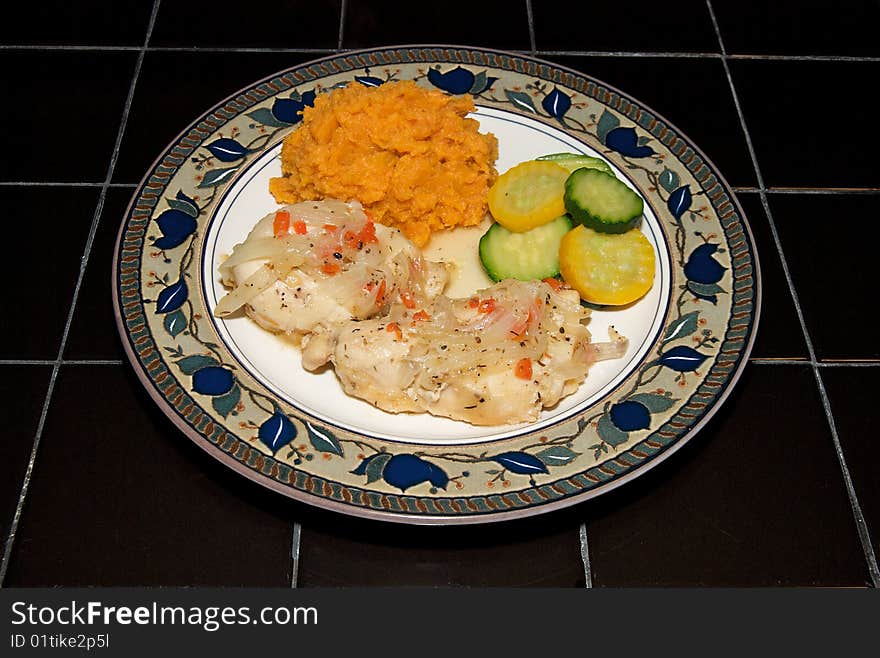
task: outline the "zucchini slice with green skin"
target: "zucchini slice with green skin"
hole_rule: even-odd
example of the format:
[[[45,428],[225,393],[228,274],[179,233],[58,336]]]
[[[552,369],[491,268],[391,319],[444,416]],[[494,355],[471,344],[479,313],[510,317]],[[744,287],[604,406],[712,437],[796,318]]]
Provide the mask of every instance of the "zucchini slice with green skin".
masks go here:
[[[642,198],[617,178],[594,169],[581,168],[573,172],[565,182],[564,203],[566,210],[576,222],[600,232],[609,233],[623,233],[636,226],[643,213],[644,207]]]
[[[538,157],[537,160],[551,161],[567,169],[572,172],[580,168],[586,168],[599,170],[613,176],[613,171],[608,163],[600,158],[593,157],[575,153],[556,153]]]
[[[482,237],[479,244],[479,254],[482,265],[494,282],[509,278],[524,280],[537,280],[557,276],[559,272],[559,249],[563,236],[570,231],[573,225],[571,219],[566,215],[562,215],[548,223],[524,232],[513,232],[495,222]]]

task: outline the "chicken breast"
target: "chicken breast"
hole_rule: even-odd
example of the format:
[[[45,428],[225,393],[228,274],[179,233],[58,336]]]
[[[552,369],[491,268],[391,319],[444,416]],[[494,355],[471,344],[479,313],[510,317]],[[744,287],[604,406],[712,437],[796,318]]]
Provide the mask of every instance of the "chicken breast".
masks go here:
[[[503,425],[537,420],[542,412],[579,388],[595,360],[623,356],[628,341],[610,329],[609,342],[593,343],[586,326],[590,311],[581,305],[578,293],[556,282],[504,280],[466,299],[453,299],[442,294],[450,278],[446,264],[429,262],[398,230],[372,223],[357,202],[323,201],[289,205],[261,219],[248,236],[220,266],[221,279],[231,290],[218,304],[214,314],[223,318],[242,310],[265,329],[294,338],[301,346],[303,367],[313,371],[332,364],[344,391],[389,412],[425,412],[478,425]]]
[[[232,290],[219,303],[214,313],[219,317],[228,317],[242,308],[247,315],[265,329],[302,341],[306,366],[311,369],[327,361],[332,340],[327,334],[336,325],[385,313],[394,299],[402,296],[412,303],[425,303],[442,292],[449,280],[446,265],[424,261],[419,250],[397,230],[373,223],[368,219],[359,203],[329,200],[289,205],[262,218],[246,238],[220,266],[222,282]]]
[[[541,411],[558,403],[561,398],[574,392],[585,378],[589,367],[600,358],[619,358],[626,350],[627,340],[611,329],[608,343],[593,343],[585,325],[590,312],[580,305],[577,292],[537,281],[528,282],[505,280],[468,299],[453,300],[441,295],[419,308],[393,304],[387,316],[338,326],[329,356],[345,391],[389,412],[426,412],[479,425],[500,425],[537,420]]]

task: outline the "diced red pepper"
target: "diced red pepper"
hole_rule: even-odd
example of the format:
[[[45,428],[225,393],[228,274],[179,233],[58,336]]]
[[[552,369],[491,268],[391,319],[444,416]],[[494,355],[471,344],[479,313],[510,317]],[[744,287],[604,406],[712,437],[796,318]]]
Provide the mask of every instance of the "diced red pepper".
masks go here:
[[[527,380],[531,380],[533,372],[531,359],[527,358],[523,358],[516,362],[514,369],[514,373],[517,378]]]
[[[325,274],[330,275],[334,275],[338,274],[341,270],[341,266],[337,263],[333,262],[324,262],[320,270]]]
[[[323,225],[323,227],[324,231],[329,233],[333,232],[337,230],[337,226],[333,224],[328,223]]]
[[[413,315],[413,321],[427,321],[431,319],[431,317],[425,310],[420,310]]]
[[[400,291],[399,295],[405,307],[409,309],[413,309],[417,306],[414,298],[411,292],[407,291]]]
[[[375,231],[375,226],[372,221],[368,221],[360,231],[357,236],[359,240],[365,244],[374,243],[378,241]]]
[[[496,301],[492,297],[479,301],[478,308],[479,313],[489,313],[493,312],[496,308]]]
[[[305,222],[301,220],[298,220],[293,223],[293,228],[295,233],[299,235],[305,235],[307,232],[307,226]]]
[[[386,325],[386,331],[390,333],[394,333],[397,339],[398,340],[402,340],[402,331],[399,325],[395,322],[391,322]]]
[[[348,230],[343,234],[342,240],[346,247],[353,249],[358,249],[362,244],[359,239],[358,235],[354,231]]]
[[[386,296],[386,283],[384,279],[379,283],[375,296],[375,303],[377,307],[381,307],[384,304]],[[373,281],[369,281],[362,287],[369,292],[371,292],[377,288],[377,284]]]
[[[556,293],[563,288],[563,282],[558,279],[553,277],[543,279],[543,282],[547,283]]]
[[[290,213],[286,210],[280,210],[275,213],[273,224],[273,233],[277,239],[289,234],[290,224]]]

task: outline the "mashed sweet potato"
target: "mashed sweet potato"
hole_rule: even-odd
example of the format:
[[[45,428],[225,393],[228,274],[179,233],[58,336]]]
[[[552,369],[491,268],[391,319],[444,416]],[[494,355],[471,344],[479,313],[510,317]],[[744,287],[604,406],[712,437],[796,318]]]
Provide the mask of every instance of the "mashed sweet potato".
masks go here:
[[[304,109],[302,124],[285,139],[282,149],[282,177],[270,180],[270,190],[278,202],[285,204],[331,198],[360,201],[376,222],[400,228],[416,245],[425,246],[433,231],[479,224],[487,213],[487,191],[498,175],[494,165],[498,151],[495,135],[478,133],[478,121],[464,117],[475,108],[471,96],[452,96],[419,87],[413,81],[398,81],[371,88],[356,83],[317,97],[314,107]]]

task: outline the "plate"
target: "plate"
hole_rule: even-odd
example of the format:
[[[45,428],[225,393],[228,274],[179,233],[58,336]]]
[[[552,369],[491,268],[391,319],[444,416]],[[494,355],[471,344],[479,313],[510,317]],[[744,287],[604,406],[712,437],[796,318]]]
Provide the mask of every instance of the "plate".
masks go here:
[[[738,378],[753,343],[760,307],[760,269],[748,224],[729,187],[713,165],[676,127],[631,97],[584,74],[529,57],[485,49],[436,46],[401,46],[344,53],[303,64],[255,83],[206,112],[167,147],[138,186],[120,228],[114,258],[114,302],[123,346],[140,380],[164,412],[201,448],[246,477],[295,499],[348,514],[408,523],[439,524],[480,523],[542,513],[598,496],[644,472],[685,444],[721,405]],[[650,294],[623,309],[594,309],[589,326],[595,340],[602,340],[610,324],[630,339],[624,358],[594,365],[583,385],[534,423],[486,428],[424,414],[389,414],[344,394],[332,370],[313,375],[300,366],[298,349],[242,317],[218,321],[211,312],[224,292],[216,267],[259,219],[278,206],[268,191],[268,179],[279,174],[281,140],[298,126],[300,111],[322,93],[346,84],[375,86],[403,78],[451,94],[472,94],[477,107],[472,116],[499,140],[498,172],[545,153],[573,151],[603,158],[646,203],[641,229],[655,247],[657,276]],[[480,227],[433,236],[426,255],[460,263],[449,294],[463,296],[488,282],[478,263],[476,248]]]

